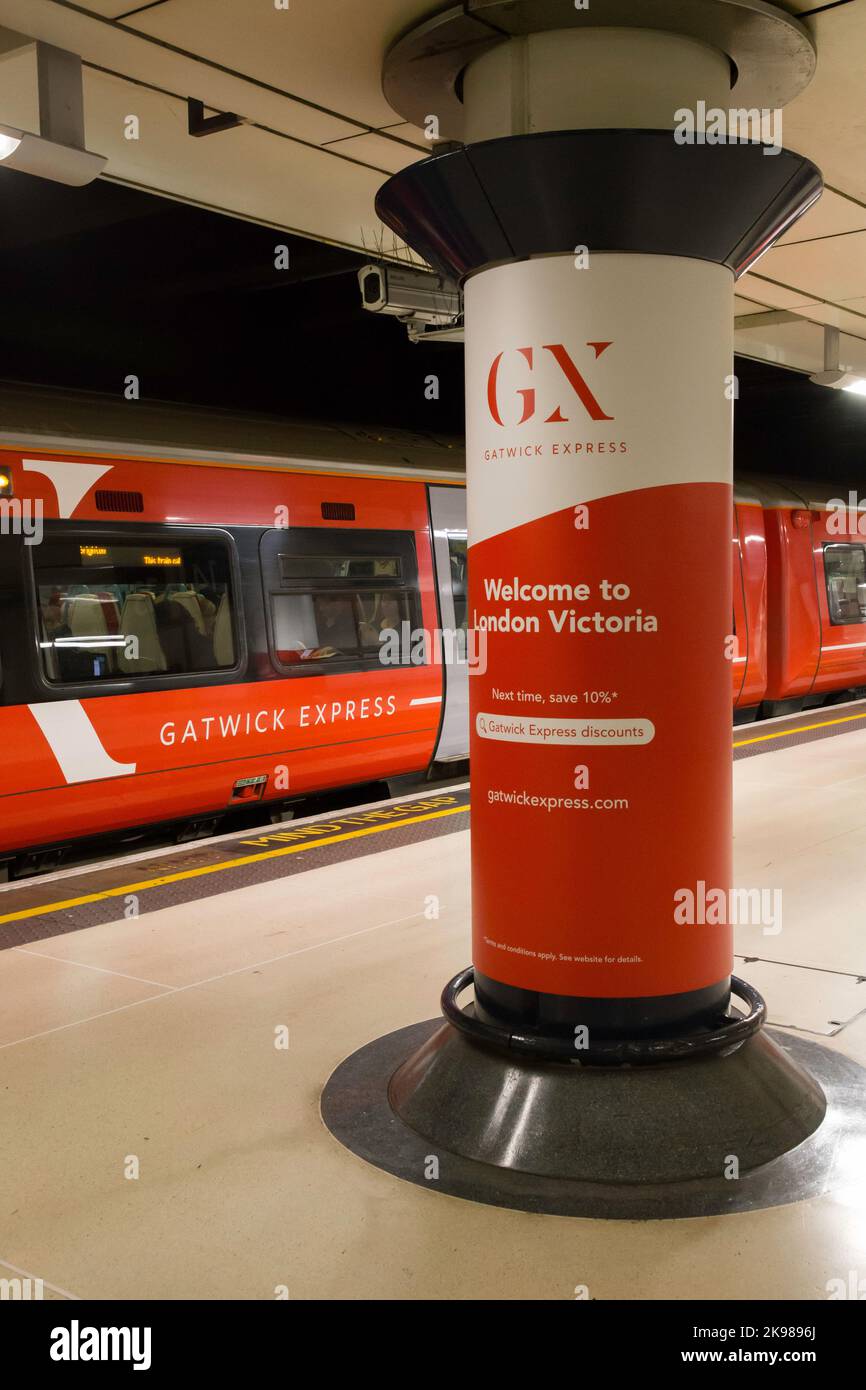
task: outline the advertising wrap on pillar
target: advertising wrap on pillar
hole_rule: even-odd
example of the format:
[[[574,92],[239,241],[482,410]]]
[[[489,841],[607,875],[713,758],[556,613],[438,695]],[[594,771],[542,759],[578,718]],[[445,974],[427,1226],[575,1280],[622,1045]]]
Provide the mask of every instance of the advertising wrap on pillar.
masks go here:
[[[733,508],[734,282],[821,194],[821,173],[804,156],[733,136],[720,145],[677,143],[668,120],[697,101],[780,109],[806,87],[817,61],[812,33],[779,8],[758,1],[574,5],[518,0],[507,5],[449,6],[399,37],[384,60],[382,86],[399,116],[411,123],[439,111],[443,145],[390,177],[375,199],[380,218],[438,273],[464,288],[473,959],[444,986],[442,1015],[364,1046],[337,1069],[323,1094],[322,1116],[333,1133],[367,1161],[427,1187],[429,1154],[443,1155],[438,1191],[526,1211],[635,1221],[747,1211],[831,1190],[863,1091],[863,1071],[834,1050],[764,1029],[768,1006],[752,983],[732,975],[732,822],[732,660],[748,634],[732,632]]]
[[[733,966],[730,926],[679,920],[683,892],[728,891],[731,880],[731,751],[730,747],[732,331],[733,276],[724,266],[683,258],[595,253],[586,269],[570,257],[539,258],[485,270],[466,284],[467,464],[469,480],[470,620],[486,653],[470,683],[474,964],[490,980],[542,993],[593,998],[641,998],[697,990],[725,980]]]

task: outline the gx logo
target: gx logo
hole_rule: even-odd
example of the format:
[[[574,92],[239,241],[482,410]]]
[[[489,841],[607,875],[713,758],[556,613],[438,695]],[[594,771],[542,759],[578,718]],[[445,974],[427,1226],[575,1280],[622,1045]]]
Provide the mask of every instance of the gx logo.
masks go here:
[[[550,353],[567,381],[589,415],[594,421],[611,420],[615,417],[605,412],[563,344],[546,344],[541,351]],[[498,393],[499,372],[504,352],[500,352],[494,359],[489,370],[487,384],[487,400],[490,413],[494,421],[501,427],[504,423],[501,414]],[[522,425],[536,414],[536,387],[518,388],[517,393],[522,399],[522,414],[517,423]],[[545,423],[567,423],[569,418],[558,404],[545,418]],[[524,359],[530,371],[534,369],[534,351],[532,347],[521,347],[516,350]],[[612,342],[587,342],[586,346],[594,350],[596,361]]]

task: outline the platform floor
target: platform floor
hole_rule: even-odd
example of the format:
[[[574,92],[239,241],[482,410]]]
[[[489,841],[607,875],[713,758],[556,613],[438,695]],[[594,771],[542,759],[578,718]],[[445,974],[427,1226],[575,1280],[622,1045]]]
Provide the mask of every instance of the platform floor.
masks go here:
[[[271,1299],[282,1285],[293,1299],[572,1299],[579,1284],[594,1298],[824,1298],[828,1280],[866,1274],[866,1154],[860,1154],[833,1195],[763,1212],[669,1222],[619,1223],[531,1215],[471,1204],[407,1184],[363,1164],[327,1133],[317,1112],[320,1089],[340,1059],[369,1039],[435,1013],[442,983],[468,963],[468,835],[463,812],[432,838],[396,844],[391,832],[371,837],[385,847],[236,888],[217,887],[218,873],[200,878],[201,896],[123,917],[125,896],[112,898],[111,918],[0,950],[0,1278],[22,1273],[45,1280],[46,1296],[88,1298]],[[771,1018],[866,1063],[866,731],[855,722],[844,736],[779,747],[735,764],[736,882],[783,889],[783,930],[738,929],[738,971],[767,994]],[[58,900],[86,895],[88,879],[75,870],[39,884]],[[0,892],[0,916],[13,912],[31,890],[13,885]],[[440,900],[439,920],[424,916],[429,894]],[[275,1048],[275,1029],[289,1027],[289,1049]],[[123,1176],[132,1155],[140,1162],[138,1179]]]

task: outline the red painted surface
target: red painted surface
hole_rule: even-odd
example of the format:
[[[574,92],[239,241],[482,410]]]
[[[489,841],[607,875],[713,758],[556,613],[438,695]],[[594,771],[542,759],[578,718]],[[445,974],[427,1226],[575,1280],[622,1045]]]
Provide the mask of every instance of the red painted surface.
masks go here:
[[[423,769],[430,762],[438,724],[439,705],[411,706],[411,699],[439,693],[439,670],[425,667],[397,670],[99,697],[81,702],[104,750],[118,763],[135,763],[135,774],[67,785],[57,760],[27,705],[0,709],[0,847],[13,849],[70,837],[94,835],[118,828],[226,810],[237,779],[267,773],[266,798],[287,797],[323,788]]]
[[[425,486],[420,482],[333,474],[293,472],[287,470],[122,458],[57,451],[0,451],[0,469],[12,472],[14,497],[41,501],[46,519],[59,517],[57,494],[50,480],[36,471],[22,469],[22,459],[110,465],[107,471],[92,485],[72,514],[74,519],[113,520],[144,523],[153,522],[192,525],[274,525],[278,508],[289,508],[288,525],[354,529],[427,529]],[[105,489],[142,492],[145,507],[141,513],[97,513],[94,492]],[[321,514],[322,501],[354,502],[357,516],[353,522],[323,521]]]
[[[767,683],[765,699],[780,700],[825,694],[866,684],[866,627],[863,623],[835,624],[830,621],[823,545],[842,542],[865,545],[866,538],[857,528],[856,515],[840,523],[839,514],[815,507],[808,510],[795,506],[764,509],[768,576]]]
[[[733,665],[734,704],[737,709],[755,707],[765,696],[767,677],[767,565],[763,510],[759,504],[738,503],[734,507],[734,546],[733,599],[737,642]]]
[[[580,538],[580,580],[595,597],[606,579],[629,586],[632,597],[606,612],[640,612],[658,623],[649,631],[557,633],[540,602],[538,631],[488,630],[486,671],[470,680],[472,774],[486,794],[472,816],[474,962],[477,969],[494,980],[547,994],[640,998],[699,989],[725,978],[731,967],[731,928],[713,921],[684,926],[675,920],[673,892],[679,887],[728,885],[731,880],[730,676],[724,648],[731,621],[731,587],[722,577],[730,561],[731,488],[721,484],[692,483],[641,489],[592,501],[592,525]],[[488,595],[480,576],[518,575],[542,586],[563,582],[563,557],[574,553],[574,515],[571,507],[472,545],[469,564],[470,611],[508,622],[509,607],[521,614],[528,606]],[[630,727],[649,720],[652,739],[629,741],[625,733],[604,744],[504,741],[475,727],[479,717],[520,728],[520,740],[532,739],[533,720],[558,719],[578,736],[595,720]],[[602,675],[610,703],[561,703]],[[583,603],[554,602],[553,607],[593,613],[596,597]],[[588,768],[587,790],[576,790],[575,771]],[[677,536],[677,565],[669,564],[671,532]],[[683,671],[686,652],[689,678],[671,682],[670,671]],[[538,703],[520,704],[522,689],[542,697]],[[621,809],[598,806],[597,801],[626,799]],[[619,557],[615,575],[610,572],[614,549]]]
[[[820,655],[821,633],[810,530],[794,524],[794,508],[777,507],[764,509],[768,571],[767,700],[778,700],[807,695],[812,689]]]

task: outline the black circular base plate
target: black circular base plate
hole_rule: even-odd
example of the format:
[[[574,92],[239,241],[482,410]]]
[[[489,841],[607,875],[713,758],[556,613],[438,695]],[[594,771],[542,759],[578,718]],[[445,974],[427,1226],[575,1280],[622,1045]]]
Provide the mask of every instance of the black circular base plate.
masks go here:
[[[766,1029],[767,1036],[820,1085],[828,1102],[825,1118],[815,1132],[788,1152],[735,1178],[716,1176],[668,1182],[590,1182],[523,1171],[466,1157],[448,1150],[408,1126],[392,1109],[388,1090],[394,1074],[444,1027],[440,1018],[409,1026],[369,1043],[343,1061],[330,1077],[322,1095],[321,1112],[325,1125],[345,1147],[374,1166],[417,1185],[475,1202],[530,1212],[602,1219],[666,1219],[715,1215],[784,1205],[819,1195],[853,1179],[849,1154],[866,1140],[866,1070],[847,1057],[801,1037]],[[689,1084],[690,1062],[670,1064],[680,1070],[684,1086]],[[532,1066],[516,1058],[510,1058],[507,1066]],[[580,1081],[579,1075],[566,1076],[565,1085]],[[471,1087],[461,1103],[471,1104]],[[711,1106],[706,1121],[712,1123]]]

